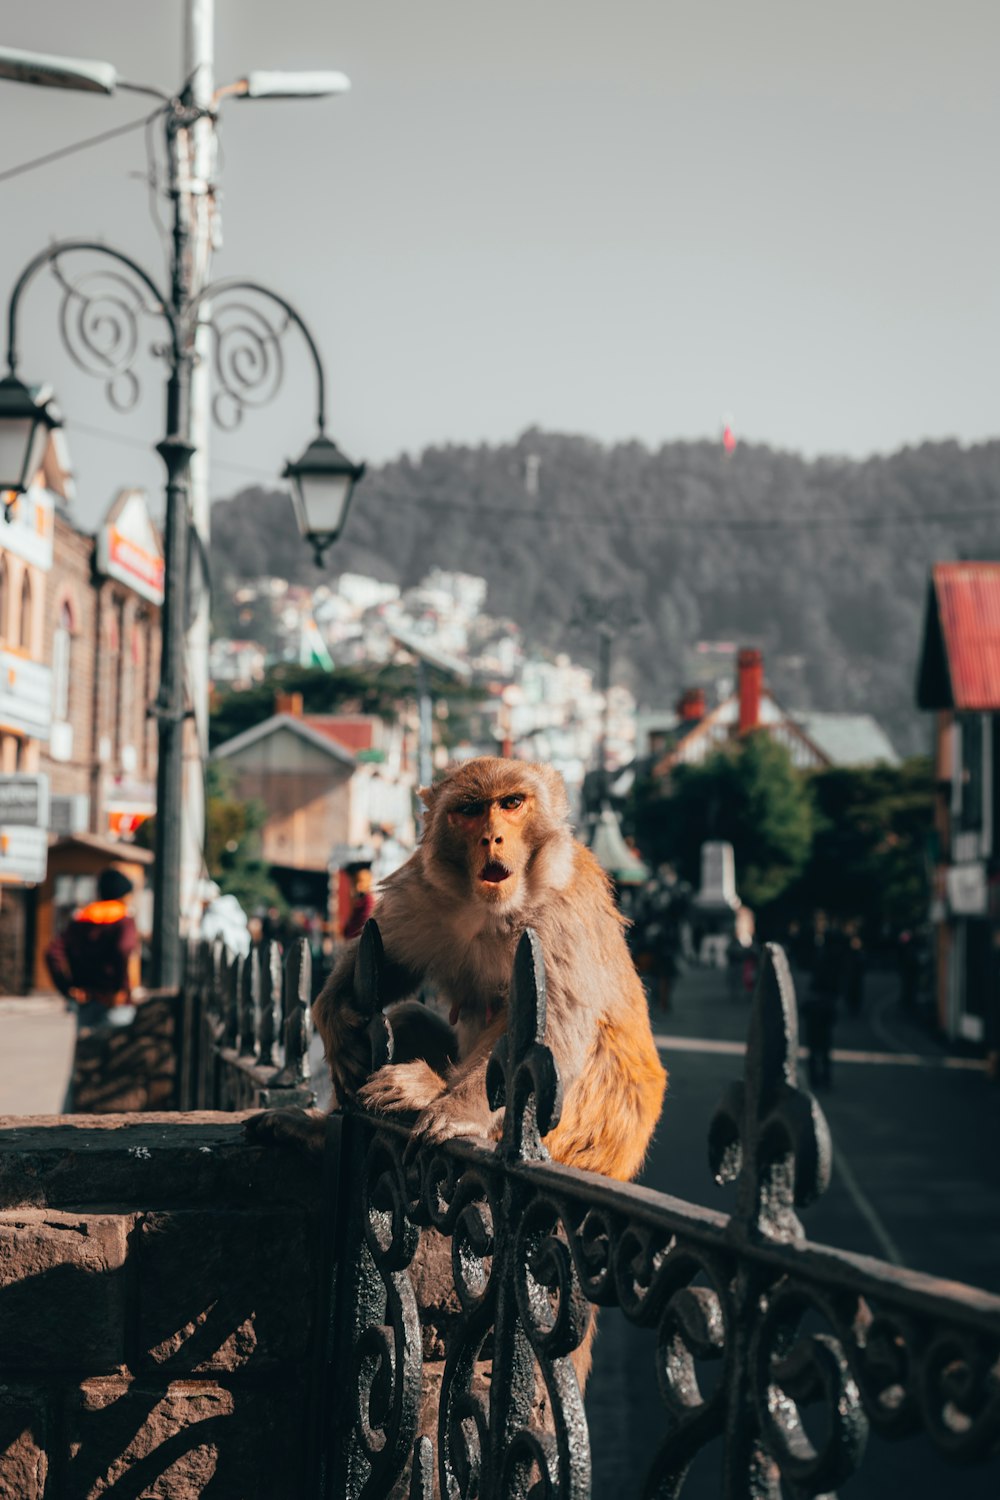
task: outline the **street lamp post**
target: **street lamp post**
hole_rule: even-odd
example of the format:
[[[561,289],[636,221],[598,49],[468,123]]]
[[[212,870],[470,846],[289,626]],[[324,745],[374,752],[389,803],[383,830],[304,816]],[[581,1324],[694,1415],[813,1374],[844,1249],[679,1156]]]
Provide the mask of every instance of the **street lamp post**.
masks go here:
[[[144,318],[157,318],[165,326],[166,338],[156,351],[167,364],[165,435],[156,448],[165,465],[164,582],[160,685],[152,711],[158,723],[158,755],[152,977],[154,985],[175,988],[181,977],[180,920],[181,827],[184,722],[190,709],[185,700],[184,637],[188,597],[188,479],[193,453],[190,392],[200,330],[207,325],[201,310],[212,303],[212,364],[217,385],[216,416],[224,405],[232,426],[248,408],[265,404],[282,384],[284,337],[293,328],[302,337],[314,366],[317,389],[317,432],[300,460],[285,470],[295,487],[295,511],[303,535],[313,546],[318,562],[343,526],[353,489],[365,466],[352,464],[325,433],[325,377],[317,344],[300,315],[284,297],[253,281],[227,279],[192,290],[188,224],[180,190],[177,137],[205,113],[184,94],[164,102],[174,213],[169,295],[134,259],[111,247],[82,240],[57,242],[31,259],[16,282],[7,308],[7,377],[0,381],[0,488],[19,494],[35,479],[47,431],[60,422],[44,392],[33,393],[18,377],[18,320],[22,297],[37,275],[48,268],[61,291],[60,331],[75,364],[104,380],[109,400],[119,409],[129,409],[139,396],[139,381],[134,368]],[[0,77],[111,92],[118,81],[112,66],[0,50]],[[347,84],[340,74],[285,75],[255,75],[219,93],[258,98],[338,91]],[[86,268],[72,272],[82,257]]]

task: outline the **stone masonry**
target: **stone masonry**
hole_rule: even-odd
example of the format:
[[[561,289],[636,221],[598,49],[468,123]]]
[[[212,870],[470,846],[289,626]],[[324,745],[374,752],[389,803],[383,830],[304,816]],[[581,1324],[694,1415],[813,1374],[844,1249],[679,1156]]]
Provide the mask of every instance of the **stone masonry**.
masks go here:
[[[315,1393],[322,1354],[321,1169],[285,1152],[247,1146],[242,1138],[241,1115],[204,1114],[0,1119],[0,1500],[146,1500],[298,1500],[314,1492]]]

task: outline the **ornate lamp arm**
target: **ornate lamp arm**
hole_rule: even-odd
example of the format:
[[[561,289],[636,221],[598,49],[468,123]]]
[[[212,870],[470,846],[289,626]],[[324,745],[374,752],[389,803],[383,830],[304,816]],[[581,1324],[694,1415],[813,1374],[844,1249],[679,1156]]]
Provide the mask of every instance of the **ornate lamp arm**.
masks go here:
[[[226,278],[207,285],[191,301],[187,310],[188,325],[187,337],[193,340],[200,308],[206,302],[213,302],[211,327],[215,340],[215,370],[219,387],[214,413],[221,426],[238,424],[245,406],[263,404],[276,392],[282,381],[283,369],[280,341],[290,323],[297,328],[306,344],[315,368],[317,383],[317,423],[319,432],[324,434],[326,422],[326,385],[323,364],[316,342],[302,317],[288,301],[268,288],[250,280]],[[270,302],[285,314],[284,326],[275,327],[254,307],[238,300],[228,302],[228,311],[239,315],[241,321],[226,325],[227,299],[239,293],[247,293]],[[220,416],[219,396],[230,401],[236,418],[228,423]]]
[[[50,265],[63,287],[64,299],[61,321],[63,337],[73,359],[93,373],[105,373],[110,377],[123,372],[131,375],[131,358],[137,342],[137,312],[160,314],[169,329],[171,362],[175,364],[182,356],[180,334],[173,310],[152,277],[131,257],[101,243],[81,240],[57,241],[35,256],[24,268],[11,293],[7,311],[7,360],[10,373],[15,374],[18,360],[17,321],[22,294],[40,271]],[[151,305],[137,304],[137,288],[122,274],[109,273],[111,278],[102,291],[93,294],[85,289],[90,276],[84,275],[75,283],[65,280],[59,269],[60,256],[85,251],[123,266],[152,297]],[[75,347],[67,326],[68,304],[78,298],[82,309],[78,330],[83,349]],[[106,346],[102,349],[94,340],[102,336]]]

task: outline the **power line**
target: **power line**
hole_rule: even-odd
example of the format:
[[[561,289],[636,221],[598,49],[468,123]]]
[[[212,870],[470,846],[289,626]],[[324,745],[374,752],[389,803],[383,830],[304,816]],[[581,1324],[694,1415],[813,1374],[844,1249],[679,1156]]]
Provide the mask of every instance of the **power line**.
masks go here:
[[[627,527],[636,529],[662,526],[674,529],[759,531],[772,529],[823,530],[845,527],[876,528],[882,526],[910,526],[920,524],[942,524],[983,519],[1000,520],[1000,505],[938,512],[918,512],[875,515],[850,515],[810,516],[793,513],[761,517],[743,517],[728,515],[685,517],[671,516],[601,515],[595,512],[572,512],[508,506],[490,511],[461,501],[442,497],[423,497],[419,500],[383,495],[381,499],[395,505],[407,505],[422,509],[443,509],[477,515],[560,523],[587,528]],[[148,443],[104,428],[72,420],[67,427],[123,445],[150,452]],[[273,472],[213,458],[211,468],[245,476],[273,486],[277,492],[281,485]]]
[[[163,111],[162,107],[152,112],[125,124],[73,143],[0,172],[1,182],[61,159],[72,154],[122,135],[144,126]]]
[[[849,527],[910,526],[923,523],[940,524],[973,519],[1000,519],[1000,504],[988,507],[940,512],[912,512],[907,514],[807,516],[796,513],[763,517],[743,517],[719,514],[698,517],[618,515],[608,516],[592,512],[563,512],[505,506],[501,509],[490,510],[450,499],[429,497],[404,501],[394,496],[383,496],[394,503],[404,503],[426,509],[456,510],[484,517],[491,514],[502,519],[528,519],[538,522],[556,522],[583,527],[625,527],[639,529],[651,526],[665,526],[674,529],[755,530],[788,528],[822,530],[845,526]]]
[[[65,429],[100,438],[106,441],[145,452],[149,454],[153,451],[149,442],[120,433],[113,430],[71,419],[64,422]],[[274,473],[240,464],[217,459],[212,456],[210,462],[213,469],[224,470],[278,485],[279,481]]]

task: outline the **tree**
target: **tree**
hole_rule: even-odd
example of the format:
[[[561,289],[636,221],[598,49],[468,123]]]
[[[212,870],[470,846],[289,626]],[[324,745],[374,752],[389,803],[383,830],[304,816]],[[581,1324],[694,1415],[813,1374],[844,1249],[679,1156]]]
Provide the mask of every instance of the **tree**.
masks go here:
[[[219,886],[222,893],[235,895],[248,915],[273,906],[284,913],[286,904],[261,855],[260,830],[266,818],[266,810],[260,801],[241,801],[232,794],[232,769],[218,762],[209,762],[206,775],[206,835],[205,858],[210,876]]]
[[[673,773],[671,791],[663,797],[647,786],[636,809],[636,830],[640,847],[656,861],[668,858],[696,888],[700,878],[700,850],[705,840],[724,840],[733,844],[739,895],[755,910],[772,903],[794,883],[804,869],[810,852],[813,822],[812,805],[806,780],[796,771],[785,748],[760,731],[724,746],[699,765],[682,765]]]
[[[898,767],[834,768],[814,774],[810,782],[816,813],[816,828],[810,860],[801,880],[799,903],[805,913],[819,908],[839,917],[864,919],[872,928],[885,925],[898,930],[924,921],[928,902],[927,849],[933,825],[934,774],[928,757],[914,757]]]

